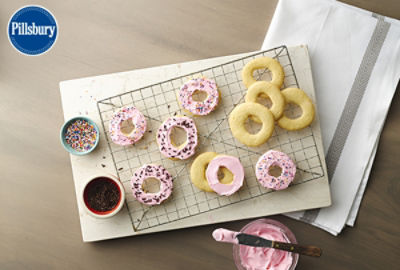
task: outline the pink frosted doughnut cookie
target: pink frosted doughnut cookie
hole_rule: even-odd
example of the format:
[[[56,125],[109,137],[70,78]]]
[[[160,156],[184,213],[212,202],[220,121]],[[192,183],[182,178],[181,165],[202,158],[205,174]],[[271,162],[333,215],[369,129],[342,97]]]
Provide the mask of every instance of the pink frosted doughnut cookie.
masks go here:
[[[184,109],[188,111],[194,115],[207,115],[215,109],[219,102],[219,93],[215,81],[209,79],[203,78],[197,78],[189,81],[184,84],[181,88],[179,92],[178,97],[179,102]],[[202,101],[195,101],[192,97],[195,91],[204,91],[207,95],[206,99]]]
[[[169,158],[184,160],[190,157],[195,153],[195,149],[198,143],[197,129],[194,122],[191,118],[184,116],[178,116],[174,117],[170,117],[164,121],[161,125],[158,130],[157,137],[157,141],[159,148],[160,152],[165,156]],[[170,135],[173,127],[179,127],[185,130],[186,134],[186,141],[182,146],[177,147],[171,139]]]
[[[258,161],[256,165],[256,178],[264,187],[276,190],[281,190],[287,188],[294,178],[296,173],[296,167],[294,163],[289,156],[284,153],[274,150],[270,150],[261,156]],[[272,166],[276,166],[280,167],[282,171],[280,177],[275,177],[269,174],[269,170]]]
[[[131,186],[134,197],[140,202],[147,205],[156,205],[160,204],[170,196],[172,192],[173,186],[172,176],[164,167],[160,165],[147,164],[144,165],[136,171],[131,179]],[[142,185],[147,178],[157,178],[160,182],[160,188],[159,192],[155,193],[146,193],[143,189]]]
[[[206,170],[206,177],[210,187],[218,194],[227,196],[231,195],[237,191],[243,185],[244,175],[244,170],[242,165],[239,159],[232,156],[228,156],[222,155],[218,156],[211,160]],[[233,175],[233,180],[231,184],[223,184],[219,182],[218,175],[218,170],[222,167],[224,167],[230,171]]]
[[[136,107],[132,106],[130,107],[125,107],[120,110],[114,114],[109,124],[109,131],[113,142],[120,145],[129,145],[133,144],[142,138],[146,130],[147,123],[145,117]],[[131,120],[134,126],[134,128],[128,135],[121,131],[121,123],[126,120]]]

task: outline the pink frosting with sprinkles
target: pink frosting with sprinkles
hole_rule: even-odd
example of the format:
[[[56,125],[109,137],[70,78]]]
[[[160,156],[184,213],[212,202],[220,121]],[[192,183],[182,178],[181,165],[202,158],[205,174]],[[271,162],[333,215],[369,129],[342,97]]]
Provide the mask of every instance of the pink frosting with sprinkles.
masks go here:
[[[296,172],[296,167],[294,163],[289,156],[284,153],[274,150],[270,150],[261,156],[258,161],[256,165],[256,177],[263,187],[278,190],[286,189],[293,180],[295,176]],[[269,174],[269,169],[273,166],[279,166],[282,171],[280,177],[275,177]]]
[[[146,120],[144,116],[136,107],[132,106],[133,107],[125,107],[120,110],[114,114],[109,124],[109,130],[112,141],[117,144],[122,145],[129,145],[133,144],[142,138],[146,130],[147,125]],[[126,134],[122,133],[121,128],[121,124],[123,121],[131,119],[131,120],[134,125],[134,130],[130,134]]]
[[[131,186],[134,197],[140,202],[147,205],[156,205],[160,204],[170,196],[172,192],[173,187],[173,183],[172,176],[164,167],[160,165],[148,164],[144,165],[136,171],[131,179]],[[160,182],[160,188],[159,192],[155,193],[148,193],[144,192],[142,187],[143,183],[147,178],[157,178]]]
[[[231,156],[217,156],[216,158],[212,159],[208,166],[206,170],[206,177],[209,184],[211,188],[218,194],[227,196],[231,195],[237,191],[243,185],[244,175],[244,170],[242,165],[239,159],[235,157]],[[219,182],[218,175],[218,170],[222,167],[224,167],[231,171],[234,177],[232,183],[228,184],[223,184]]]
[[[157,141],[159,148],[160,152],[165,156],[169,158],[174,158],[183,160],[189,158],[195,153],[195,149],[198,143],[197,129],[194,122],[191,118],[184,116],[178,116],[176,117],[171,117],[165,120],[161,125],[158,130],[157,137]],[[179,127],[184,129],[186,133],[187,137],[186,141],[183,146],[176,147],[172,144],[170,136],[173,127]]]
[[[219,93],[215,81],[210,79],[202,78],[197,78],[189,81],[184,84],[181,88],[179,92],[178,98],[181,105],[184,109],[195,115],[207,115],[215,109],[219,102]],[[194,101],[192,96],[196,90],[203,91],[207,93],[207,98],[202,101]]]

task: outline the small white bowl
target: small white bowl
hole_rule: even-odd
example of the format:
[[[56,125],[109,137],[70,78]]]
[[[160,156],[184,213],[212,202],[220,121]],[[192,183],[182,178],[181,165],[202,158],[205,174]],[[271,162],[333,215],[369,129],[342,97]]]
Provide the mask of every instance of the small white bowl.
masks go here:
[[[108,218],[113,216],[117,214],[122,208],[124,204],[125,200],[125,193],[124,188],[122,184],[118,178],[112,175],[106,174],[96,174],[89,178],[89,179],[83,187],[81,191],[80,200],[81,200],[81,204],[88,214],[94,217],[99,218]],[[117,204],[113,209],[106,211],[98,211],[90,207],[87,202],[87,192],[92,184],[93,185],[97,181],[109,181],[115,184],[118,188],[120,196],[119,200]]]

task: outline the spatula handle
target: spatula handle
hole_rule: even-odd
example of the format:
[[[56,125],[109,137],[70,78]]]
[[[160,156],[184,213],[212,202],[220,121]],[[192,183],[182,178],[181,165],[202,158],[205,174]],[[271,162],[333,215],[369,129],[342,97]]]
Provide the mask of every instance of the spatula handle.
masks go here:
[[[313,246],[305,246],[294,244],[281,242],[273,241],[272,245],[272,249],[273,248],[290,252],[298,253],[298,254],[316,257],[320,257],[322,255],[322,251],[320,248]]]

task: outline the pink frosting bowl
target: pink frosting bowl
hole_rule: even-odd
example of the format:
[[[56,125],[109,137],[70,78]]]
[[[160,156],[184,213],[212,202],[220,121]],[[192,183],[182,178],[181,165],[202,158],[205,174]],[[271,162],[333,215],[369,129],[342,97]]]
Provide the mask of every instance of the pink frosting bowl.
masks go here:
[[[242,245],[233,245],[233,258],[238,270],[263,270],[267,269],[272,270],[292,270],[296,268],[299,256],[298,254],[270,248],[253,247]],[[270,219],[258,219],[248,224],[241,229],[240,232],[259,236],[271,240],[284,242],[297,243],[297,241],[292,231],[280,222]]]

